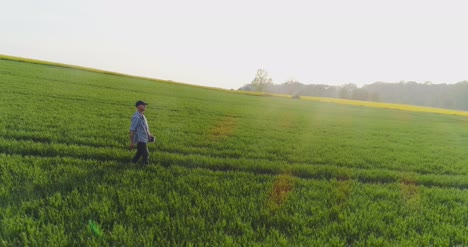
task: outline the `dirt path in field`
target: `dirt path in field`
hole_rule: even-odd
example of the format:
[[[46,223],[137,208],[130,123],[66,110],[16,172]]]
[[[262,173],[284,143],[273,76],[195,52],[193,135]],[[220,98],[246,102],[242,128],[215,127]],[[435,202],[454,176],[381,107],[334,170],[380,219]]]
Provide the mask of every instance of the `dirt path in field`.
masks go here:
[[[225,139],[233,135],[234,130],[238,124],[238,118],[230,116],[225,116],[216,122],[213,127],[209,130],[209,134],[208,139],[215,142],[224,140]]]
[[[280,115],[279,120],[279,126],[284,129],[290,129],[295,130],[297,125],[297,115],[295,115],[291,113],[284,113]]]
[[[273,211],[280,209],[287,199],[294,188],[294,181],[292,176],[288,174],[279,174],[281,175],[277,175],[272,187],[270,193],[267,203],[268,208]]]
[[[409,178],[405,178],[400,181],[401,196],[403,201],[406,202],[407,206],[413,209],[417,209],[421,203],[421,195],[419,187],[414,179]]]

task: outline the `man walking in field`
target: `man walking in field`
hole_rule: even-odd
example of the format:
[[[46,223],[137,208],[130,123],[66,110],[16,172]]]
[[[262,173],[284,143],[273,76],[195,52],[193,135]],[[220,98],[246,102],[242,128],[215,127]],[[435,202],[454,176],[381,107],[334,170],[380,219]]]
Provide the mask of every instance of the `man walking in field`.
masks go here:
[[[137,101],[135,106],[137,108],[131,120],[130,133],[129,131],[130,141],[130,149],[134,149],[136,143],[137,151],[132,161],[135,165],[140,158],[143,157],[143,164],[148,165],[149,163],[149,151],[147,146],[147,142],[154,141],[154,136],[150,133],[148,124],[146,119],[144,113],[146,109],[147,103],[141,101]]]

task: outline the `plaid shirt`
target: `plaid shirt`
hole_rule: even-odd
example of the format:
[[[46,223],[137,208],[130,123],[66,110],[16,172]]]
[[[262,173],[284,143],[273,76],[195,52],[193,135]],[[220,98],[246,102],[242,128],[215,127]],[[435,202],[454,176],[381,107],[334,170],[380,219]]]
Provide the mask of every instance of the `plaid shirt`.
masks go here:
[[[132,117],[131,122],[130,131],[134,132],[134,143],[143,142],[145,143],[148,142],[149,128],[147,121],[144,115],[140,112],[136,111]]]

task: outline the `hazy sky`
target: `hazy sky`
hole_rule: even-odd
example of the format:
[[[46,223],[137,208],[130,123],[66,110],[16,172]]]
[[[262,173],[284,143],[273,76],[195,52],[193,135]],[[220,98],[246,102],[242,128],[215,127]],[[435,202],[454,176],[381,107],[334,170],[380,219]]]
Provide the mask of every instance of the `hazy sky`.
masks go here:
[[[208,0],[187,1],[175,0],[158,1],[82,0],[69,1],[59,0],[18,0],[12,1],[0,0],[0,54],[34,58],[188,83],[235,89],[251,82],[258,68],[266,68],[275,83],[282,83],[291,78],[307,84],[312,83],[341,84],[347,83],[366,84],[378,81],[397,82],[401,80],[440,83],[453,83],[468,79],[468,40],[467,1],[396,0],[390,1],[369,0],[285,1],[263,0],[238,0],[234,1]]]

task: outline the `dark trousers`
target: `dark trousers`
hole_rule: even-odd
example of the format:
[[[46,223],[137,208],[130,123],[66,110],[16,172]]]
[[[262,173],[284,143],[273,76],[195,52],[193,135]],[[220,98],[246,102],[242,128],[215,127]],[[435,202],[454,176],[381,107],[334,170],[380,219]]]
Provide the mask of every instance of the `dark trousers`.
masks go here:
[[[137,163],[137,161],[141,158],[139,157],[143,157],[143,162],[144,164],[148,164],[149,162],[149,151],[147,145],[147,143],[143,142],[138,142],[137,145],[137,152],[132,160],[133,163]]]

